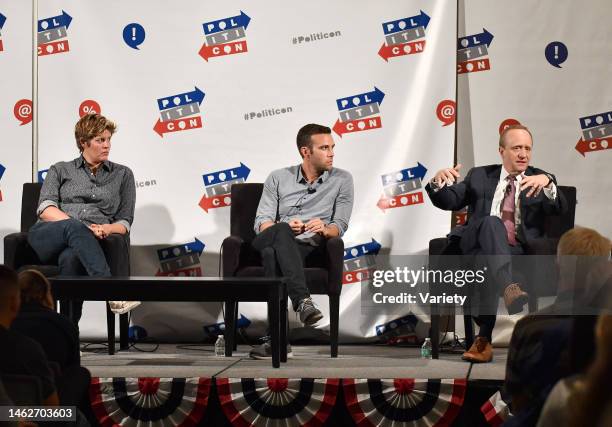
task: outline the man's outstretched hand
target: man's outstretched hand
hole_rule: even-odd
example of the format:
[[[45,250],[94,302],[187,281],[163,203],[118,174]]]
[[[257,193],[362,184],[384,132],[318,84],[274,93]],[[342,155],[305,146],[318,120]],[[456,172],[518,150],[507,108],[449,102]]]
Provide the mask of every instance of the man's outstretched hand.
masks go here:
[[[440,170],[434,175],[434,180],[438,186],[442,186],[443,184],[448,185],[452,185],[457,181],[460,176],[459,171],[462,166],[461,164],[457,164],[454,168],[448,168]]]

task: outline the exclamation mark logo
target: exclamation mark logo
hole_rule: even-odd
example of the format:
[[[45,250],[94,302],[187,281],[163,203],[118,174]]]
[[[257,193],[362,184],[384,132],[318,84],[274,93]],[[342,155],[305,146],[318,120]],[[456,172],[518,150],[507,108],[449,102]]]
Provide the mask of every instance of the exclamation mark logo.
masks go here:
[[[134,49],[138,50],[140,45],[144,42],[145,38],[145,30],[140,24],[136,23],[130,23],[124,27],[123,32],[123,38],[125,43],[130,47]]]
[[[568,50],[565,44],[559,41],[555,41],[548,44],[545,49],[545,56],[549,64],[557,68],[561,68],[560,64],[562,64],[567,60],[568,56]]]

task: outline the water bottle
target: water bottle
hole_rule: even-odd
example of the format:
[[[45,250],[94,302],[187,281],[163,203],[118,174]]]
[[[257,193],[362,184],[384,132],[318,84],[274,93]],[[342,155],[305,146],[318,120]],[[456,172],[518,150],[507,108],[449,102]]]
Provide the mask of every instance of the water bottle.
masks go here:
[[[224,357],[225,355],[225,344],[224,335],[220,334],[217,339],[214,345],[214,350],[216,358],[217,357]]]
[[[425,337],[425,341],[421,348],[421,358],[428,359],[432,359],[432,345],[430,337],[426,338]]]

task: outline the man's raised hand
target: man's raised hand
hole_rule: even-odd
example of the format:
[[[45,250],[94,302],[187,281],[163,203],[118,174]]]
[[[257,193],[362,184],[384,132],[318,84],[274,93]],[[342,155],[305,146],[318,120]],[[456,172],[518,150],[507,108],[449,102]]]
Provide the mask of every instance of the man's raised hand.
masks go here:
[[[460,163],[455,166],[456,167],[443,169],[437,172],[435,176],[434,175],[434,180],[438,186],[443,186],[443,184],[448,185],[452,185],[457,181],[460,176],[459,171],[462,166]]]

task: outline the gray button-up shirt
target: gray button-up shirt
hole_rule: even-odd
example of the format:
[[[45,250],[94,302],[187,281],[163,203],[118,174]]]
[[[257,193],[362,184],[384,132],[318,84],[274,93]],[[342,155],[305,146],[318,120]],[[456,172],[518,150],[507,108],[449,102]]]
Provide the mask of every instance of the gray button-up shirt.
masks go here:
[[[259,233],[261,224],[269,221],[280,222],[288,222],[292,219],[298,218],[304,222],[314,218],[318,218],[328,225],[334,224],[339,230],[340,237],[344,234],[347,229],[353,206],[354,191],[352,175],[347,171],[337,168],[325,172],[314,182],[309,185],[303,175],[301,165],[287,167],[273,171],[265,181],[262,196],[257,210],[254,227],[255,232]]]
[[[108,161],[103,162],[95,175],[90,170],[82,156],[71,161],[55,163],[48,171],[41,190],[37,215],[41,214],[43,210],[50,206],[55,206],[72,218],[79,220],[87,224],[108,224],[117,223],[123,225],[129,233],[133,219],[136,195],[135,183],[133,173],[128,167]]]

